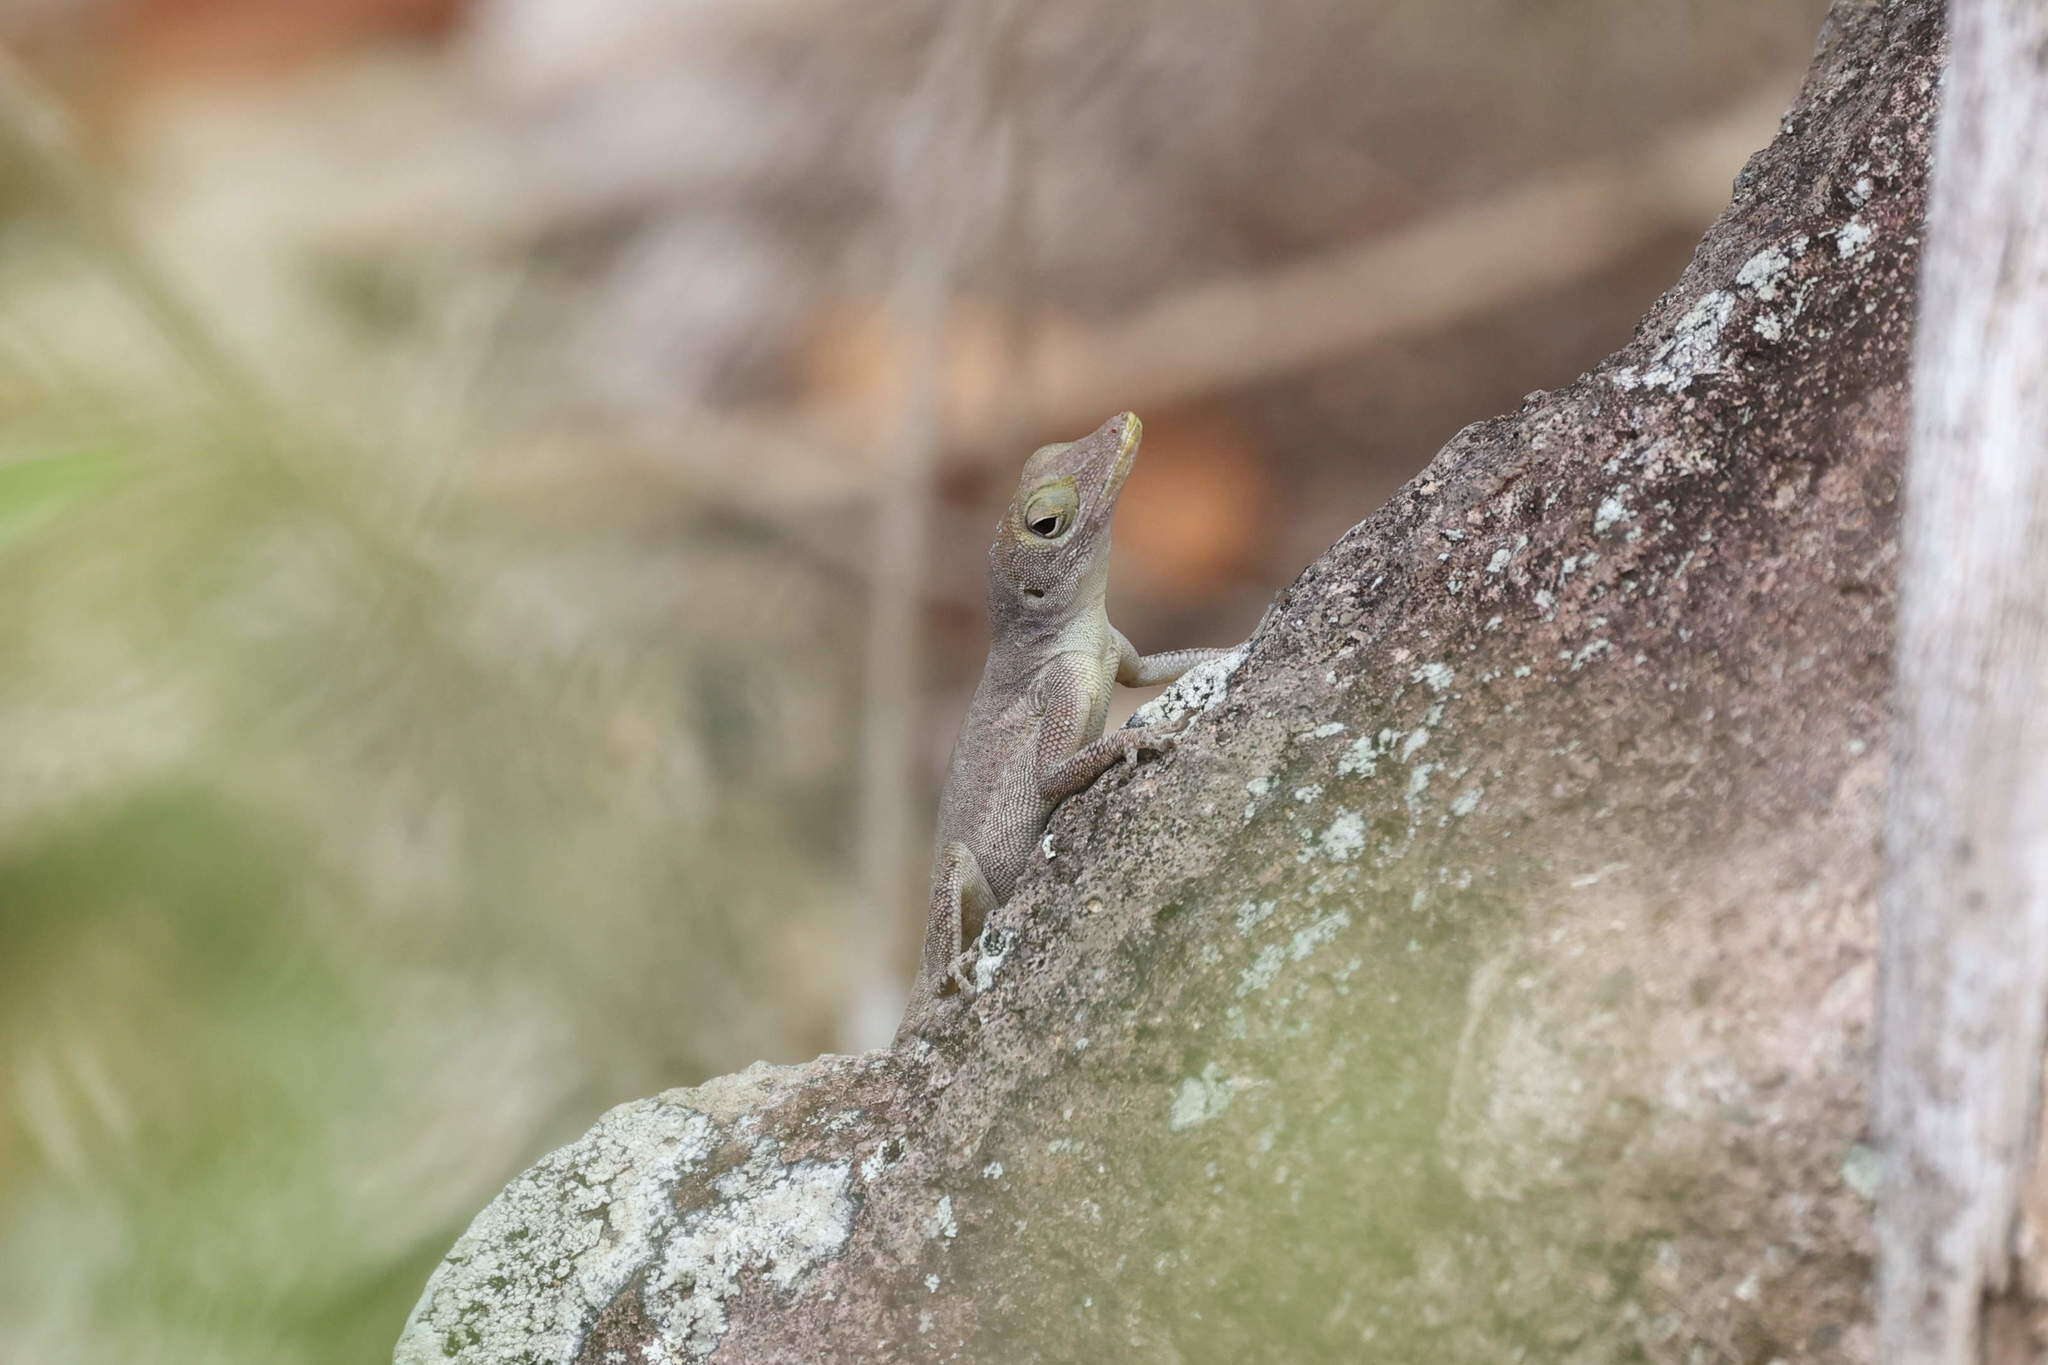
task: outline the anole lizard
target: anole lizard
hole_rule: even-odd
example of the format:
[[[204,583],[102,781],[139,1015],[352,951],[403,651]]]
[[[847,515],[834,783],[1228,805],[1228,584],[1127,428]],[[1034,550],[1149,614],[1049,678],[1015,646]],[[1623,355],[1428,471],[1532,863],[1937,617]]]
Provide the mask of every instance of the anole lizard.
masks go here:
[[[1175,733],[1168,727],[1127,728],[1103,734],[1113,685],[1161,685],[1228,651],[1198,648],[1141,656],[1107,618],[1106,599],[1113,513],[1139,447],[1140,422],[1126,411],[1078,441],[1044,446],[1031,455],[990,549],[988,579],[991,644],[983,674],[955,744],[940,802],[927,930],[921,966],[897,1038],[899,1043],[929,1025],[943,997],[959,989],[965,951],[974,943],[989,912],[1008,898],[1059,801],[1086,788],[1113,764],[1170,747]]]

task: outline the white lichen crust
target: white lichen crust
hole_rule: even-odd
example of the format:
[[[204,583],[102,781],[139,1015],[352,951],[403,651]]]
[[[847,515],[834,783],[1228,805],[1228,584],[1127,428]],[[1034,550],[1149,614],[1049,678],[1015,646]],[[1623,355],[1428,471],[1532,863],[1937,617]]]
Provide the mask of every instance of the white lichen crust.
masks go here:
[[[850,1162],[780,1161],[778,1144],[734,1120],[733,1103],[777,1086],[776,1068],[758,1067],[697,1090],[681,1090],[614,1108],[579,1140],[550,1154],[516,1180],[473,1221],[429,1281],[395,1350],[394,1365],[571,1365],[600,1315],[624,1294],[636,1293],[669,1361],[700,1360],[716,1349],[727,1328],[726,1306],[750,1272],[785,1292],[797,1285],[814,1265],[843,1247],[853,1220]],[[709,1181],[712,1197],[678,1216],[677,1185],[700,1171]],[[747,1156],[713,1177],[715,1157],[729,1161],[734,1141]]]
[[[1190,715],[1210,709],[1222,702],[1228,694],[1230,680],[1247,656],[1247,647],[1241,645],[1221,657],[1191,669],[1162,693],[1139,708],[1128,723],[1132,726],[1170,725]]]
[[[570,1362],[588,1323],[657,1252],[660,1240],[674,1223],[673,1190],[678,1178],[702,1164],[717,1143],[716,1127],[709,1117],[663,1096],[622,1105],[608,1112],[583,1138],[552,1153],[512,1183],[478,1215],[428,1282],[396,1349],[395,1365],[456,1361],[471,1365],[503,1361]]]
[[[727,1173],[714,1182],[720,1201],[687,1214],[679,1231],[668,1239],[659,1267],[650,1277],[644,1292],[649,1319],[658,1330],[656,1342],[669,1348],[670,1360],[700,1360],[716,1349],[727,1328],[726,1302],[739,1292],[741,1273],[754,1269],[781,1291],[793,1288],[814,1265],[836,1253],[848,1239],[853,1215],[850,1161],[778,1163],[773,1140],[762,1140],[746,1165]]]

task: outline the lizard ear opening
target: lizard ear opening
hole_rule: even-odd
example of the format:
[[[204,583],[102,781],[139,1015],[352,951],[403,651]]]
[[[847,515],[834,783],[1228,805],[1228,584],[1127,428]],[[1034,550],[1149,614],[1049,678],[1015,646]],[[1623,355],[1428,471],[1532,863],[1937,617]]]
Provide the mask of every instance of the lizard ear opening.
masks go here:
[[[1023,591],[1024,596],[1034,599],[1042,599],[1045,595],[1044,589],[1030,588],[1025,588]]]

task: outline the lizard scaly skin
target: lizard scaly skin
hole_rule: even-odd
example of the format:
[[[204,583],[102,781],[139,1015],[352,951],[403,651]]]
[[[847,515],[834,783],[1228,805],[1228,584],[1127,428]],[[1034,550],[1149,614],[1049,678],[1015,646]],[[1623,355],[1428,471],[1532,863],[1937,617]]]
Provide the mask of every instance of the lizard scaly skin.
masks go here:
[[[959,989],[963,953],[976,939],[989,912],[1008,899],[1058,802],[1086,788],[1116,762],[1169,748],[1174,734],[1161,726],[1103,732],[1114,684],[1145,686],[1166,683],[1226,650],[1193,649],[1141,656],[1108,621],[1106,595],[1113,514],[1139,445],[1140,423],[1126,411],[1078,441],[1045,446],[1031,455],[990,550],[988,584],[991,643],[985,669],[955,744],[940,802],[927,930],[921,967],[896,1039],[899,1043],[930,1025],[945,998]]]

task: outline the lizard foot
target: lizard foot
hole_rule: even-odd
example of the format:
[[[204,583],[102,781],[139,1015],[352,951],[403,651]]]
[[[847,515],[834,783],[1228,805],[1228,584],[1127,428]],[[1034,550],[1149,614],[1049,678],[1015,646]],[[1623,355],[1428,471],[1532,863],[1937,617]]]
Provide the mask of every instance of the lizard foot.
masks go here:
[[[956,994],[961,998],[972,996],[977,991],[974,970],[981,955],[977,949],[971,947],[955,958],[947,969],[946,980],[955,990],[949,994]]]
[[[1186,722],[1184,717],[1180,722],[1167,725],[1148,726],[1118,731],[1122,762],[1128,765],[1135,765],[1143,753],[1163,754],[1171,750],[1177,743]]]
[[[1010,932],[1001,929],[985,928],[968,949],[957,956],[948,968],[946,982],[953,989],[947,993],[963,998],[971,997],[987,987],[1006,959],[1012,942]]]

